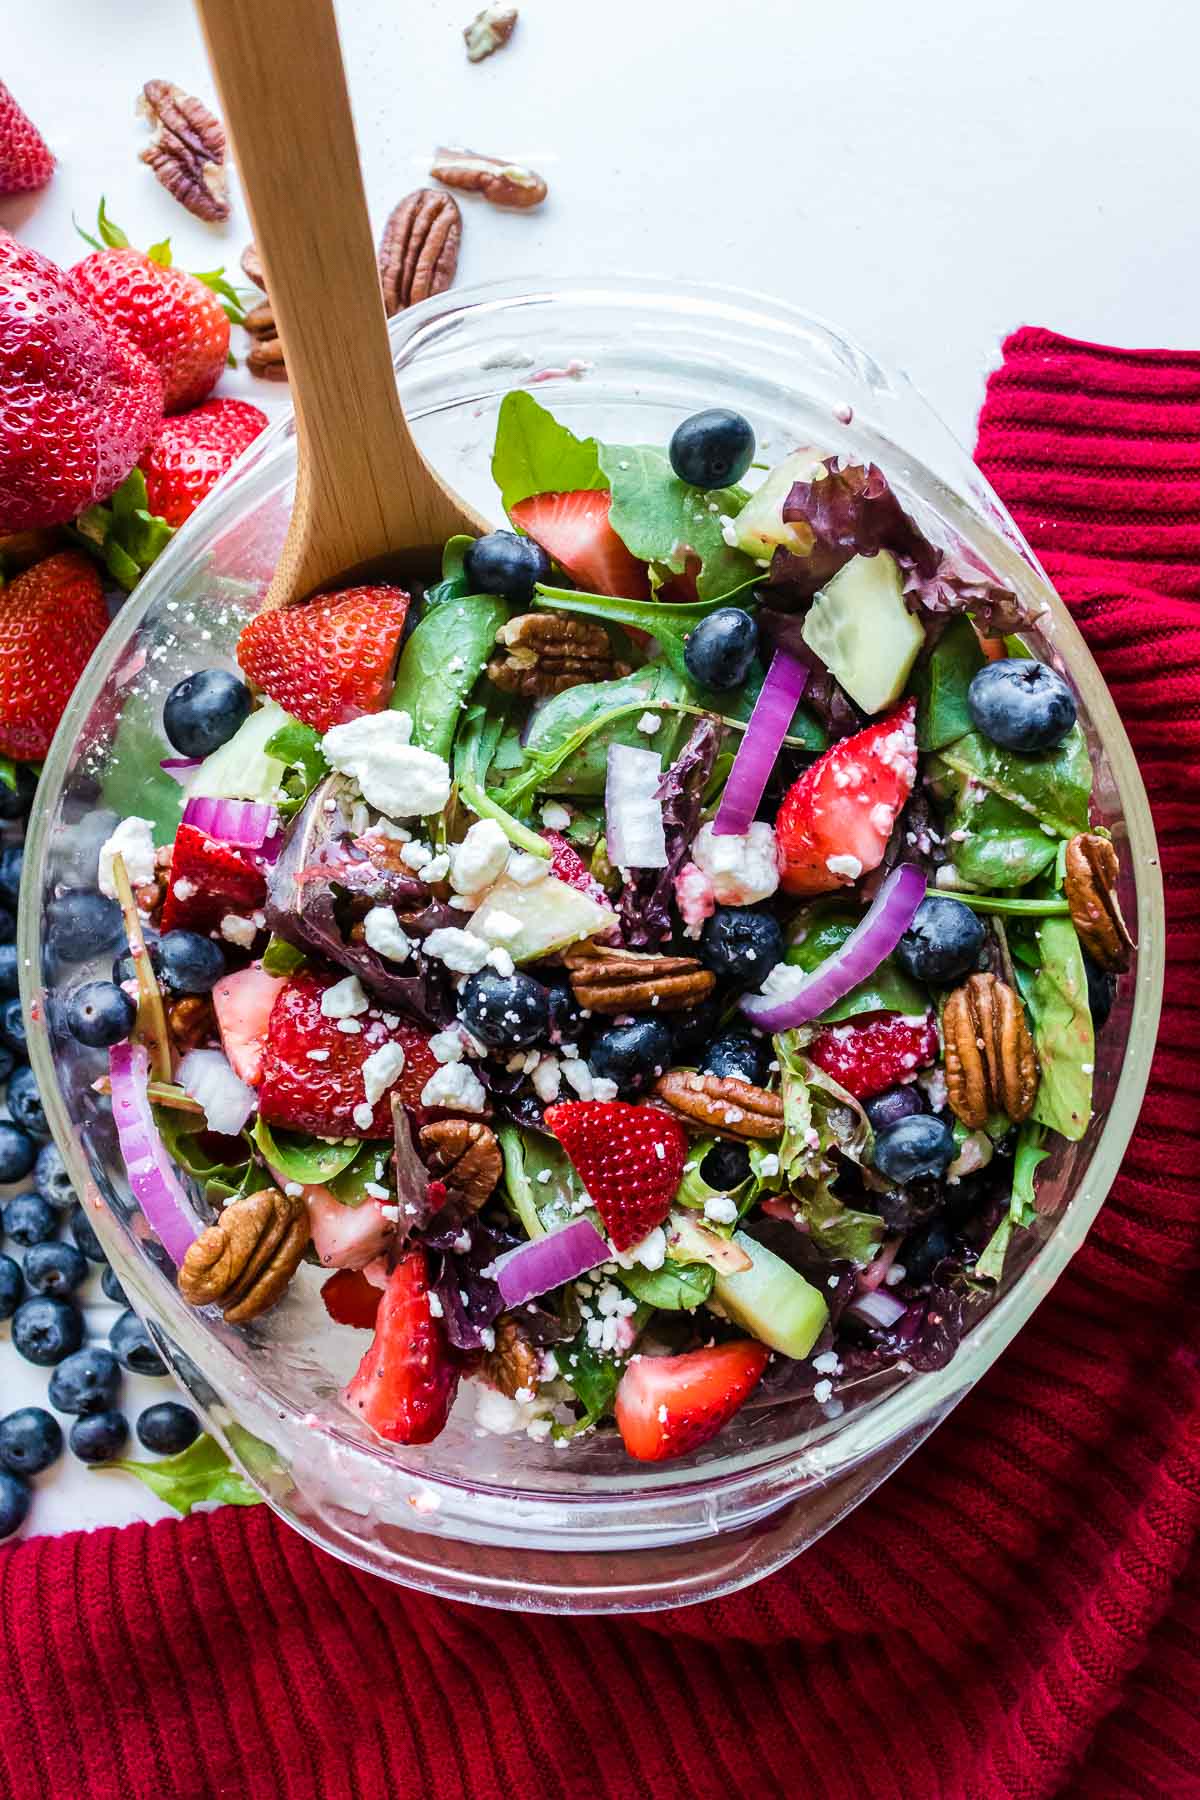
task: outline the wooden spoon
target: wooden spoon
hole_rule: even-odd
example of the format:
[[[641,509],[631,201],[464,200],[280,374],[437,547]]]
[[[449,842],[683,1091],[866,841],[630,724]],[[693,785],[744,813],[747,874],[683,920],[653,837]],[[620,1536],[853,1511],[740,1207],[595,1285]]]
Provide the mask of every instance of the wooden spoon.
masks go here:
[[[413,440],[399,400],[332,0],[196,0],[284,351],[298,427],[298,475],[290,526],[263,608],[273,608],[364,576],[399,579],[436,570],[443,542],[454,533],[482,534],[491,528],[430,469]]]

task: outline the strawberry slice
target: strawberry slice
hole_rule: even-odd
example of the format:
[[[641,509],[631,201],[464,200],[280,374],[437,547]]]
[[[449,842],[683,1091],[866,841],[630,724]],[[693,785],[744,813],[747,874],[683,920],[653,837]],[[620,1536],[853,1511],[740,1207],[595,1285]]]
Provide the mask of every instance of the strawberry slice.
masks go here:
[[[896,1013],[875,1013],[819,1029],[808,1048],[808,1057],[857,1099],[869,1098],[913,1077],[918,1070],[932,1065],[938,1059],[939,1041],[933,1013],[916,1022]]]
[[[541,834],[552,847],[550,866],[552,875],[568,886],[584,894],[605,908],[611,905],[610,898],[572,845],[558,831],[546,830]]]
[[[457,1390],[459,1371],[450,1355],[442,1323],[431,1311],[425,1251],[414,1248],[398,1263],[380,1300],[373,1341],[342,1395],[343,1402],[388,1441],[406,1444],[428,1443],[438,1436],[445,1424]]]
[[[405,1020],[389,1026],[376,1008],[346,1021],[325,1015],[320,1004],[326,991],[344,978],[339,972],[302,968],[291,977],[276,998],[268,1023],[259,1091],[259,1112],[269,1124],[326,1137],[391,1138],[393,1130],[390,1102],[393,1092],[409,1107],[418,1107],[422,1090],[438,1066],[424,1031]],[[404,1050],[405,1063],[398,1080],[374,1102],[369,1121],[364,1125],[366,1102],[363,1064],[387,1042]],[[361,1029],[347,1033],[340,1024],[358,1025]]]
[[[366,586],[318,596],[300,605],[260,613],[245,626],[238,641],[237,656],[244,673],[295,718],[322,732],[337,724],[383,708],[389,696],[409,602],[409,594],[393,586]]]
[[[818,894],[846,886],[879,865],[897,817],[912,791],[917,769],[915,726],[916,702],[912,698],[863,731],[835,744],[794,783],[781,804],[775,824],[782,888],[796,895]]]
[[[264,904],[267,885],[262,871],[255,866],[247,853],[215,839],[194,825],[180,825],[173,848],[169,882],[162,909],[161,932],[181,929],[202,933],[219,931],[221,920],[228,914],[249,915]]]
[[[627,1452],[640,1461],[659,1461],[684,1455],[706,1443],[731,1419],[760,1380],[770,1355],[766,1346],[747,1338],[674,1356],[635,1356],[630,1362],[618,1387],[615,1405],[616,1422]]]
[[[601,1216],[612,1243],[618,1251],[629,1250],[665,1219],[682,1177],[687,1154],[687,1138],[676,1120],[652,1107],[621,1102],[560,1102],[547,1108],[544,1121],[563,1146]]]
[[[270,1016],[284,980],[264,972],[259,964],[225,975],[212,989],[212,1001],[224,1053],[239,1078],[255,1087],[261,1076],[264,1045]]]
[[[340,1268],[320,1287],[321,1298],[330,1317],[336,1323],[363,1329],[374,1329],[384,1291],[373,1283],[359,1269]]]
[[[510,510],[511,521],[535,541],[582,588],[593,593],[639,599],[651,597],[647,567],[634,557],[608,521],[612,497],[607,491],[583,490],[574,492],[537,494],[517,503]]]

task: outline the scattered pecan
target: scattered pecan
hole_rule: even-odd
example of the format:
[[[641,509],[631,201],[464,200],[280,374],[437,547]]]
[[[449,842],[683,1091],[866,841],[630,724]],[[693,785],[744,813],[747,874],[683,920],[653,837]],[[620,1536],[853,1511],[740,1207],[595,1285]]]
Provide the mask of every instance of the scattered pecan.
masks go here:
[[[431,171],[432,177],[449,187],[477,194],[495,206],[513,209],[528,209],[541,205],[549,191],[545,180],[534,171],[516,164],[461,148],[439,147]]]
[[[1128,969],[1134,944],[1121,912],[1116,892],[1119,869],[1117,850],[1109,839],[1093,833],[1079,833],[1068,842],[1065,860],[1065,887],[1071,917],[1082,945],[1104,971],[1119,973]]]
[[[484,1356],[480,1371],[484,1378],[511,1399],[522,1393],[527,1397],[535,1391],[538,1383],[539,1363],[537,1352],[525,1336],[517,1320],[510,1316],[500,1319],[495,1328],[495,1347]]]
[[[780,1137],[783,1129],[783,1105],[779,1095],[734,1077],[719,1077],[680,1069],[670,1071],[654,1083],[653,1094],[671,1109],[705,1130],[740,1139],[768,1140]]]
[[[462,231],[461,213],[453,196],[435,188],[421,188],[406,196],[390,213],[381,237],[378,260],[386,313],[390,317],[403,309],[447,290],[455,279]]]
[[[653,955],[604,946],[589,942],[567,948],[561,955],[568,968],[571,989],[579,1005],[600,1014],[634,1013],[650,1009],[666,1012],[689,1008],[705,997],[715,985],[715,977],[694,958]]]
[[[133,889],[134,900],[139,912],[146,921],[157,926],[165,897],[172,857],[172,846],[160,846],[155,852],[155,875],[152,880]]]
[[[598,624],[581,617],[545,611],[518,615],[500,628],[495,639],[501,650],[487,664],[487,673],[493,684],[505,692],[529,698],[549,696],[574,686],[610,679],[630,673],[628,664],[614,660],[606,631]]]
[[[263,292],[268,291],[263,264],[255,243],[251,242],[243,250],[240,260],[242,269],[249,280]]]
[[[225,1208],[216,1224],[204,1231],[189,1248],[179,1271],[179,1290],[191,1305],[219,1304],[228,1322],[243,1323],[265,1311],[280,1298],[296,1270],[310,1239],[309,1215],[303,1197],[290,1197],[273,1187],[235,1201]]]
[[[479,12],[463,30],[468,60],[473,63],[482,61],[509,42],[517,24],[519,15],[516,7],[488,6]]]
[[[170,1001],[166,1011],[167,1027],[173,1050],[180,1056],[216,1038],[217,1028],[214,1008],[210,996],[189,995]]]
[[[279,381],[285,381],[287,377],[282,343],[278,336],[255,342],[246,357],[246,366],[251,374],[263,379]]]
[[[422,1126],[419,1135],[420,1147],[431,1173],[443,1182],[452,1195],[460,1197],[474,1210],[478,1210],[493,1193],[502,1173],[502,1158],[497,1139],[489,1127],[477,1121],[454,1118],[436,1121]]]
[[[971,1129],[983,1129],[989,1116],[1000,1112],[1016,1124],[1029,1117],[1037,1091],[1039,1073],[1035,1050],[1020,1000],[1011,987],[990,974],[975,974],[953,992],[946,1001],[942,1021],[945,1044],[945,1075],[949,1104],[956,1116]]]
[[[140,157],[172,195],[193,215],[211,223],[225,221],[230,215],[225,164],[226,138],[222,123],[204,104],[172,83],[156,79],[145,83],[138,105],[154,128],[154,137]]]

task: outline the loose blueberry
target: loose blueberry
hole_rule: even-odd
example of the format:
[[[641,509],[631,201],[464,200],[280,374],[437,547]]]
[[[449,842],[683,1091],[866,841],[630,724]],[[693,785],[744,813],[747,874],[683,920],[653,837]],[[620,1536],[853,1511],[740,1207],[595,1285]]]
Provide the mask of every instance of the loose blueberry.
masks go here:
[[[58,1412],[82,1415],[107,1411],[115,1405],[121,1381],[120,1366],[111,1351],[90,1345],[70,1355],[55,1368],[49,1384],[49,1400]]]
[[[953,1246],[952,1236],[943,1222],[933,1222],[908,1239],[902,1249],[899,1258],[908,1279],[921,1284],[929,1278],[937,1264],[952,1252]]]
[[[573,1042],[582,1034],[587,1021],[569,986],[565,983],[556,983],[548,988],[549,1024],[549,1035],[551,1043]]]
[[[118,986],[128,982],[136,981],[136,971],[132,954],[126,949],[112,961],[111,980]],[[158,948],[160,941],[160,934],[150,926],[143,926],[143,937],[150,959],[151,965],[157,974],[158,964]]]
[[[706,1154],[700,1165],[700,1175],[712,1187],[724,1192],[732,1191],[749,1177],[751,1170],[749,1151],[743,1143],[719,1142]]]
[[[57,1225],[56,1213],[49,1203],[39,1192],[29,1192],[12,1197],[3,1207],[4,1232],[16,1243],[26,1248],[54,1238]]]
[[[88,1273],[88,1261],[74,1244],[58,1241],[48,1241],[31,1246],[24,1259],[23,1270],[26,1283],[33,1292],[66,1298],[84,1282]]]
[[[535,583],[548,583],[551,573],[550,559],[542,549],[530,539],[505,530],[496,530],[476,540],[464,554],[463,571],[472,592],[498,595],[517,603],[526,604],[532,601]]]
[[[57,957],[64,962],[80,962],[105,953],[115,951],[124,938],[124,926],[120,906],[97,891],[81,888],[71,890],[51,900],[47,909],[49,941]]]
[[[138,1374],[157,1376],[166,1374],[166,1367],[140,1319],[133,1311],[126,1311],[116,1320],[109,1333],[109,1342],[114,1354],[123,1367]]]
[[[16,933],[16,919],[14,911],[7,906],[0,904],[0,943],[10,944],[14,941]]]
[[[186,1450],[200,1434],[201,1424],[195,1413],[189,1408],[177,1402],[170,1401],[156,1404],[144,1409],[136,1421],[136,1435],[145,1448],[159,1455],[174,1455]]]
[[[668,1025],[657,1019],[643,1018],[605,1030],[594,1041],[587,1060],[596,1076],[613,1080],[624,1095],[643,1093],[671,1064],[672,1038]]]
[[[0,1254],[0,1321],[6,1320],[12,1317],[21,1301],[24,1289],[21,1266],[11,1257]]]
[[[922,901],[910,925],[902,935],[894,952],[895,959],[906,972],[918,981],[944,986],[976,968],[985,937],[984,926],[978,916],[962,902],[949,896],[930,896]]]
[[[28,1065],[21,1065],[12,1075],[8,1083],[7,1094],[7,1104],[12,1121],[34,1137],[45,1138],[49,1136],[49,1129],[34,1074]]]
[[[83,1318],[77,1307],[67,1301],[48,1296],[36,1296],[19,1305],[12,1318],[12,1344],[24,1359],[39,1366],[55,1366],[80,1348],[83,1338]]]
[[[30,1406],[19,1409],[0,1420],[0,1465],[15,1474],[27,1477],[41,1472],[52,1464],[62,1452],[63,1434],[58,1421],[43,1408]]]
[[[718,907],[704,926],[701,941],[701,961],[720,978],[757,987],[782,959],[784,952],[783,936],[779,923],[771,914],[740,907]]]
[[[715,999],[706,999],[692,1009],[672,1016],[670,1020],[674,1049],[674,1061],[688,1066],[695,1066],[716,1030],[720,1015],[720,1007]]]
[[[68,1441],[71,1452],[81,1461],[87,1463],[101,1463],[116,1457],[125,1446],[129,1435],[128,1421],[120,1411],[108,1410],[77,1418],[70,1430]]]
[[[912,1084],[899,1086],[886,1090],[864,1102],[864,1109],[873,1131],[881,1134],[905,1119],[923,1112],[924,1108],[920,1092]]]
[[[690,416],[677,427],[671,438],[668,452],[673,471],[682,482],[705,489],[726,487],[739,482],[750,466],[755,454],[755,436],[749,421],[739,413],[725,408],[709,408]]]
[[[128,1037],[136,1017],[136,1003],[121,987],[110,981],[92,981],[74,991],[67,1000],[66,1019],[68,1028],[77,1040],[88,1047],[105,1048],[118,1043]]]
[[[169,742],[184,757],[205,757],[232,738],[250,714],[252,697],[247,685],[231,673],[220,669],[204,669],[184,678],[168,693],[163,712],[163,727]]]
[[[23,1060],[27,1055],[27,1028],[21,1000],[17,996],[4,1001],[0,1008],[0,1041],[13,1051],[16,1057]]]
[[[0,1121],[0,1184],[8,1184],[22,1180],[30,1173],[36,1162],[37,1146],[33,1138],[17,1124],[7,1121]]]
[[[31,1490],[25,1481],[7,1469],[0,1469],[0,1540],[12,1536],[24,1522],[30,1509],[32,1498]]]
[[[876,1136],[874,1146],[874,1164],[886,1178],[902,1185],[925,1177],[941,1177],[957,1153],[952,1128],[938,1117],[922,1113],[906,1118]]]
[[[124,1309],[128,1309],[129,1303],[115,1271],[110,1265],[105,1265],[101,1275],[101,1287],[104,1294],[110,1301]]]
[[[16,843],[6,846],[0,853],[0,898],[15,910],[18,900],[23,864],[23,844]]]
[[[750,614],[737,607],[723,607],[707,616],[687,636],[684,646],[684,661],[688,672],[699,685],[718,691],[738,689],[747,677],[757,649],[758,627]]]
[[[7,1081],[16,1065],[16,1059],[12,1051],[6,1046],[0,1045],[0,1083]]]
[[[37,785],[37,779],[33,771],[26,765],[16,765],[16,786],[10,786],[7,781],[0,779],[0,821],[7,823],[23,819],[28,815]]]
[[[107,1263],[106,1254],[90,1220],[81,1205],[76,1203],[71,1212],[68,1228],[75,1244],[88,1261],[99,1264]]]
[[[155,965],[161,984],[172,994],[207,994],[226,972],[225,957],[218,943],[197,933],[184,930],[169,931],[159,939]]]
[[[468,1030],[482,1042],[495,1049],[527,1047],[547,1035],[549,1024],[549,998],[546,988],[532,977],[519,973],[505,977],[491,971],[481,971],[468,979],[459,997],[459,1014]]]
[[[1110,1014],[1116,991],[1116,979],[1102,969],[1087,952],[1082,953],[1087,985],[1088,1004],[1095,1030],[1100,1030],[1105,1024]]]
[[[64,1211],[74,1204],[74,1190],[60,1152],[55,1144],[51,1143],[42,1147],[37,1156],[34,1171],[34,1183],[38,1190],[57,1211]]]
[[[708,1047],[699,1065],[700,1072],[720,1078],[731,1078],[761,1086],[767,1078],[770,1055],[770,1045],[768,1041],[740,1029],[730,1029],[717,1036]]]
[[[1065,680],[1047,665],[1030,658],[1009,658],[985,664],[974,676],[968,688],[967,705],[973,724],[984,736],[1003,747],[1018,752],[1038,752],[1061,745],[1077,720],[1077,703]]]
[[[15,943],[0,944],[0,996],[12,996],[17,994],[19,989],[18,957]]]

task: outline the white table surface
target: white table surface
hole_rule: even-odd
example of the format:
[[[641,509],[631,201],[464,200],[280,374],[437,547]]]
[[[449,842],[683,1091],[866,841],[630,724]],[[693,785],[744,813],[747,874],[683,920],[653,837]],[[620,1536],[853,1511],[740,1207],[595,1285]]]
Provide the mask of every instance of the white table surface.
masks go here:
[[[888,363],[905,368],[966,442],[1003,333],[1024,321],[1107,342],[1193,348],[1200,340],[1193,192],[1196,168],[1195,81],[1200,14],[1171,0],[1119,6],[1084,0],[929,0],[893,7],[876,0],[687,0],[524,0],[514,42],[482,66],[466,63],[460,33],[478,0],[344,0],[339,9],[371,208],[377,227],[399,198],[425,181],[433,147],[456,142],[530,163],[548,178],[551,199],[534,215],[503,215],[466,200],[460,283],[520,274],[648,273],[713,279],[775,293],[843,325]],[[181,211],[137,159],[147,135],[133,108],[142,81],[162,76],[214,101],[203,50],[188,0],[41,0],[6,22],[0,74],[44,131],[61,164],[45,194],[0,203],[0,223],[64,264],[84,253],[71,219],[90,225],[102,190],[112,214],[142,246],[169,234],[182,266],[235,268],[249,233],[238,206],[225,228],[208,228]],[[90,1474],[69,1457],[40,1479],[28,1532],[163,1516],[168,1511],[129,1477]],[[47,1374],[20,1361],[0,1325],[0,1411],[45,1400]],[[235,371],[222,384],[273,411],[287,392]],[[130,1415],[167,1393],[168,1383],[127,1379],[122,1401]],[[114,1314],[91,1282],[89,1321],[101,1338]]]

